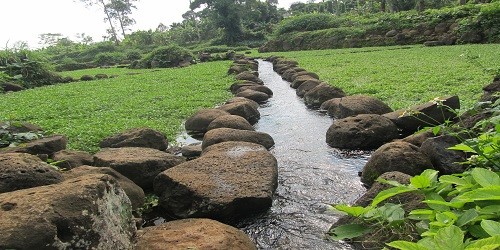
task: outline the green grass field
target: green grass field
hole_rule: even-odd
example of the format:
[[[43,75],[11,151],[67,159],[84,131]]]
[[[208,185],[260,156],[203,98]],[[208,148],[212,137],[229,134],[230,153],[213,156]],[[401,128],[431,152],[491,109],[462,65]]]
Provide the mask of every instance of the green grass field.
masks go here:
[[[230,61],[199,64],[190,67],[175,69],[146,70],[110,69],[98,69],[67,72],[63,74],[78,77],[85,74],[105,73],[109,75],[118,74],[117,78],[57,85],[0,95],[0,120],[17,120],[28,121],[41,126],[50,134],[55,133],[68,135],[70,148],[94,152],[98,149],[97,144],[104,138],[111,135],[129,128],[142,127],[149,127],[165,133],[170,140],[174,140],[181,129],[182,122],[200,108],[209,108],[228,99],[232,95],[226,90],[234,78],[226,75]],[[128,76],[127,72],[136,72],[141,74]]]
[[[395,47],[382,47],[347,49],[283,52],[259,54],[263,56],[278,55],[297,60],[300,66],[319,75],[321,80],[325,80],[332,85],[342,88],[348,95],[359,94],[366,94],[378,97],[394,109],[406,108],[410,106],[431,100],[435,97],[449,95],[458,95],[461,100],[462,107],[470,107],[478,99],[482,92],[482,87],[492,82],[492,74],[487,73],[482,69],[493,68],[500,69],[500,44],[486,44],[482,45],[467,45],[432,47],[415,46]],[[477,61],[482,64],[483,68],[476,66],[468,61],[466,55],[479,57]]]

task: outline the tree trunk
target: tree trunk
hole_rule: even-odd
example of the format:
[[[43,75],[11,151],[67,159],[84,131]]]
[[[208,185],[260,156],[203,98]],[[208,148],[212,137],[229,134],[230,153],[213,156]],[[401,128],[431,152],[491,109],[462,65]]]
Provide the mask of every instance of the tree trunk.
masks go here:
[[[107,17],[107,19],[109,23],[113,38],[116,45],[120,44],[118,39],[116,30],[112,22],[112,19],[108,9],[106,6],[106,3],[105,5],[104,0],[100,0],[101,4],[103,5],[104,11]]]
[[[123,38],[125,38],[125,28],[123,24],[123,17],[120,12],[119,14],[118,12],[118,17],[120,25],[122,32]]]
[[[468,0],[460,0],[460,5],[465,5],[467,1]]]
[[[417,4],[417,8],[418,12],[421,12],[425,10],[425,0],[419,0]]]
[[[381,12],[386,12],[386,0],[381,0]]]

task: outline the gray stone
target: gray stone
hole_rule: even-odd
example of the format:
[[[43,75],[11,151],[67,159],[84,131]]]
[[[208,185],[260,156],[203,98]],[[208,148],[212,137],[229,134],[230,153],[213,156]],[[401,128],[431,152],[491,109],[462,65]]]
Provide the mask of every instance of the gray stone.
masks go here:
[[[223,142],[230,141],[241,141],[254,143],[262,145],[268,149],[274,146],[274,141],[272,137],[268,134],[261,132],[244,130],[240,130],[228,128],[219,128],[208,131],[203,138],[202,149],[212,145]]]

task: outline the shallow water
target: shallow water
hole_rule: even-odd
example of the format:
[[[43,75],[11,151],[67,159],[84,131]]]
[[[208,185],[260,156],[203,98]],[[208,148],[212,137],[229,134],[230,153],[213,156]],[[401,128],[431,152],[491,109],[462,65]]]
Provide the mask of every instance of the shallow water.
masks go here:
[[[295,90],[289,87],[289,83],[281,79],[279,75],[273,71],[271,62],[259,61],[259,73],[266,86],[273,90],[274,95],[267,104],[260,108],[261,119],[255,126],[256,130],[270,134],[276,142],[275,147],[271,151],[277,159],[279,168],[278,186],[272,208],[267,213],[240,223],[239,227],[251,237],[260,249],[350,249],[350,245],[325,240],[325,235],[332,223],[338,219],[338,215],[328,211],[328,205],[334,203],[351,203],[365,191],[357,174],[366,162],[369,156],[368,152],[342,151],[329,147],[325,141],[326,132],[332,122],[331,118],[317,111],[308,109],[300,98],[296,96]]]

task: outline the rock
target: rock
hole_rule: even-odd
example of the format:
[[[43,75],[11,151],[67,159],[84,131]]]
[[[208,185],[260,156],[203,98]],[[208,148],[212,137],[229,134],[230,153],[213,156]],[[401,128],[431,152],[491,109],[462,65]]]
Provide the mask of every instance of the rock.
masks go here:
[[[297,96],[302,97],[309,91],[314,88],[321,84],[321,81],[313,79],[314,80],[308,80],[302,83],[296,90],[296,92]]]
[[[153,181],[157,174],[179,164],[183,163],[185,160],[181,157],[172,155],[155,149],[147,148],[141,148],[126,147],[122,148],[107,148],[102,150],[94,155],[94,165],[98,167],[110,167],[131,180],[139,186],[146,192],[152,190],[153,186]]]
[[[182,156],[187,158],[188,159],[192,159],[196,158],[200,156],[202,152],[202,147],[201,143],[195,143],[193,144],[192,144],[182,147],[181,152]]]
[[[157,149],[162,151],[168,149],[168,141],[164,134],[158,131],[148,128],[135,128],[126,131],[122,133],[114,135],[105,139],[98,144],[102,148],[108,148],[131,147],[141,147],[152,148]]]
[[[238,93],[238,90],[243,87],[258,86],[263,86],[256,83],[246,81],[244,82],[237,82],[231,85],[230,88],[231,93],[234,94]]]
[[[0,83],[0,85],[2,88],[4,92],[10,92],[8,91],[15,92],[21,91],[26,89],[20,85],[14,83],[4,82],[5,83]]]
[[[340,103],[341,99],[342,98],[335,98],[328,100],[322,103],[320,107],[320,111],[321,110],[327,111],[332,105],[338,105]]]
[[[349,149],[373,149],[378,147],[387,142],[391,141],[399,136],[397,128],[389,119],[379,115],[373,114],[363,114],[359,115],[335,120],[327,132],[326,137],[326,141],[331,147]]]
[[[301,85],[307,81],[313,81],[322,82],[308,75],[302,75],[298,77],[289,85],[293,88],[296,89],[300,87]]]
[[[248,85],[247,86],[243,86],[237,89],[235,93],[236,94],[237,94],[243,91],[248,89],[251,90],[262,92],[266,94],[270,97],[273,96],[273,91],[269,88],[265,86],[261,85],[251,85],[253,86]]]
[[[138,237],[134,249],[139,250],[152,250],[175,249],[233,249],[250,250],[257,249],[253,242],[241,231],[235,228],[210,219],[183,219],[169,222],[156,226],[146,228],[138,232]]]
[[[296,72],[296,73],[291,75],[291,77],[290,77],[292,82],[299,78],[301,76],[308,76],[313,78],[319,80],[319,76],[315,73],[306,71],[299,71],[301,72]]]
[[[414,134],[408,136],[402,139],[402,141],[410,143],[418,147],[420,147],[424,141],[435,136],[431,130],[427,130],[427,131],[418,132]]]
[[[212,60],[212,58],[211,54],[206,52],[201,52],[203,53],[199,53],[198,57],[201,63],[202,62],[207,62]],[[228,74],[232,74],[230,73],[228,72]]]
[[[262,145],[268,149],[274,146],[274,141],[272,137],[268,134],[261,132],[244,130],[240,130],[228,128],[219,128],[208,131],[205,135],[203,139],[202,147],[203,149],[209,146],[219,143],[229,141],[241,141],[254,143]]]
[[[267,151],[268,151],[265,147],[259,144],[249,142],[239,141],[228,141],[209,146],[204,149],[203,150],[201,155],[204,156],[214,154],[218,154],[222,152],[230,153],[234,153],[236,155],[246,152]]]
[[[81,166],[86,165],[93,165],[93,156],[87,152],[82,151],[62,150],[57,152],[52,156],[52,160],[56,161],[55,165],[60,168],[62,168],[68,170]]]
[[[449,24],[445,22],[440,22],[442,23],[439,23],[435,26],[434,31],[434,32],[438,34],[442,34],[447,32],[450,26]]]
[[[80,77],[80,80],[83,81],[90,81],[94,80],[94,77],[89,75],[84,75]]]
[[[394,111],[389,106],[378,99],[369,96],[361,95],[354,95],[340,98],[338,103],[333,102],[328,109],[328,115],[333,117],[339,119],[360,114],[378,114],[380,115]]]
[[[109,78],[107,74],[97,74],[93,77],[95,77],[95,79],[105,79]]]
[[[430,160],[435,169],[439,171],[441,175],[447,175],[451,174],[462,173],[466,170],[468,166],[459,163],[466,161],[466,155],[461,151],[447,149],[460,143],[460,141],[454,137],[449,135],[437,136],[439,137],[430,138],[424,141],[420,148],[420,152],[427,156]]]
[[[484,87],[483,90],[484,91],[482,97],[481,95],[480,101],[483,102],[489,101],[493,103],[497,101],[499,99],[500,93],[500,79],[497,79],[497,80],[490,84]]]
[[[246,90],[241,92],[235,95],[238,97],[244,97],[252,100],[258,103],[263,103],[267,101],[270,97],[266,94],[262,92],[256,91],[249,89]]]
[[[377,149],[372,155],[362,170],[361,181],[370,187],[380,175],[387,172],[398,171],[413,176],[420,174],[426,169],[432,169],[433,166],[429,158],[420,152],[418,147],[409,143],[400,141],[388,143]]]
[[[0,154],[0,193],[8,192],[40,186],[54,184],[62,182],[63,178],[60,172],[48,164],[42,161],[37,157],[29,154],[21,153],[7,153],[3,154]]]
[[[272,205],[272,198],[277,186],[277,162],[273,155],[257,145],[250,147],[236,145],[226,151],[215,150],[205,154],[201,157],[174,167],[163,172],[156,177],[154,187],[155,192],[159,197],[160,206],[169,213],[182,218],[193,217],[202,217],[211,218],[226,222],[233,222],[237,219],[267,210]]]
[[[445,43],[441,41],[425,41],[423,45],[428,47],[441,46],[445,45]]]
[[[333,98],[337,98],[344,97],[345,93],[339,88],[333,87],[323,83],[317,86],[309,91],[304,95],[304,101],[307,106],[311,107],[315,107],[319,108],[323,102]]]
[[[79,177],[87,175],[98,174],[105,174],[110,176],[116,179],[122,189],[123,189],[130,200],[131,201],[132,209],[135,210],[142,207],[144,203],[145,197],[144,191],[132,181],[111,168],[104,167],[81,166],[62,173],[65,180],[73,179]]]
[[[131,241],[136,232],[130,201],[115,179],[107,175],[86,175],[58,184],[21,190],[0,194],[0,213],[1,217],[0,230],[0,248],[13,249],[131,249],[132,245]]]
[[[22,153],[26,153],[36,155],[44,155],[42,154],[51,155],[57,152],[66,149],[67,142],[67,138],[62,135],[52,135],[54,136],[47,137],[29,142],[25,144],[20,144],[18,147],[11,149],[15,152]]]
[[[30,123],[24,122],[1,122],[0,120],[0,129],[4,129],[11,133],[19,133],[36,132],[40,132],[44,130],[40,127],[36,125]]]
[[[233,97],[233,98],[227,101],[226,100],[226,104],[237,103],[242,102],[250,104],[254,109],[258,109],[259,108],[259,104],[256,102],[247,98],[241,97]]]
[[[240,116],[234,115],[229,115],[225,116],[222,116],[217,118],[209,124],[208,131],[219,128],[230,128],[242,130],[251,130],[253,131],[254,129],[250,123],[244,118]]]
[[[193,133],[205,133],[210,123],[218,117],[226,115],[231,115],[227,112],[219,109],[202,109],[186,120],[185,124],[185,128],[188,132]]]
[[[385,114],[383,115],[390,119],[401,129],[402,129],[404,134],[410,134],[422,128],[441,124],[448,120],[453,120],[456,116],[456,112],[451,111],[450,109],[456,110],[461,108],[458,96],[451,96],[449,97],[439,98],[430,102],[414,106],[409,109],[404,109]]]
[[[218,108],[222,110],[223,110],[232,115],[235,115],[240,116],[247,120],[250,124],[254,124],[257,123],[260,118],[260,112],[255,108],[254,108],[252,104],[244,102],[235,102],[237,103],[227,104],[223,105]]]
[[[399,33],[398,31],[393,29],[393,30],[388,31],[385,35],[387,37],[394,37]]]
[[[479,43],[483,40],[483,36],[480,29],[471,29],[467,31],[462,33],[459,39],[460,41],[460,43]]]
[[[238,80],[245,80],[254,82],[258,83],[262,83],[262,80],[259,79],[258,74],[256,74],[254,70],[254,72],[249,71],[245,71],[245,72],[240,73],[234,77]]]

